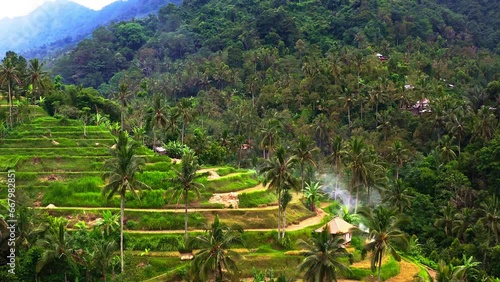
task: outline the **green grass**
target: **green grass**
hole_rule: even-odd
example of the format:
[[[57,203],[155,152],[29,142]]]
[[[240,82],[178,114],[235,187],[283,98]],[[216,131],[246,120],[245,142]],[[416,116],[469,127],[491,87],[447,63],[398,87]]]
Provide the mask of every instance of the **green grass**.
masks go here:
[[[242,208],[247,208],[258,207],[264,205],[277,205],[277,197],[275,193],[274,192],[262,191],[255,191],[257,192],[247,193],[243,193],[239,195],[239,207]]]
[[[241,172],[241,173],[249,171],[245,169],[240,169],[227,166],[229,167],[222,167],[216,170],[216,172],[220,177],[225,176],[232,173],[236,173]]]
[[[28,157],[20,157],[20,161],[17,162],[16,171],[35,172],[57,172],[64,171],[68,172],[89,171],[101,171],[104,162],[108,157],[104,156],[76,157],[55,157],[57,156],[37,158],[39,157]]]
[[[16,155],[10,155],[8,156],[0,155],[0,171],[6,172],[7,171],[10,169],[15,169],[21,157],[20,157]]]
[[[22,139],[4,139],[4,143],[0,146],[3,148],[27,148],[32,147],[35,143],[37,147],[44,148],[55,148],[78,147],[104,147],[108,148],[114,144],[114,139],[78,139],[60,138],[56,139],[50,138],[24,138]],[[57,142],[58,144],[53,143],[53,141]]]
[[[399,274],[400,272],[400,267],[398,262],[394,258],[390,257],[388,262],[381,267],[381,279],[386,280]],[[370,269],[358,268],[351,268],[351,273],[346,273],[347,278],[357,280],[362,280],[372,275],[377,276],[378,274],[378,269],[373,273]]]
[[[224,192],[232,192],[241,190],[253,187],[259,184],[256,173],[254,171],[250,171],[250,172],[218,178],[213,180],[205,180],[203,181],[207,190],[213,192],[221,193]]]
[[[109,148],[105,147],[87,148],[83,147],[69,148],[60,147],[48,148],[43,148],[38,147],[34,144],[35,145],[27,148],[0,148],[0,155],[4,156],[8,155],[29,156],[35,157],[56,156],[109,156],[110,154]]]

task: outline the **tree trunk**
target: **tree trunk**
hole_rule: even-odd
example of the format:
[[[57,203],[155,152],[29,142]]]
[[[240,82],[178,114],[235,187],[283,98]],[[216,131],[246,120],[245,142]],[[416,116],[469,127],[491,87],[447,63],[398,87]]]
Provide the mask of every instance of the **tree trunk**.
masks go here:
[[[153,140],[154,138],[153,143],[153,150],[157,150],[155,149],[156,145],[156,131],[154,126],[153,128]]]
[[[121,216],[120,237],[120,246],[121,266],[121,271],[123,274],[124,270],[124,255],[123,236],[124,217],[125,197],[125,193],[122,193],[121,198],[121,204],[120,208]]]
[[[124,107],[122,104],[121,115],[121,130],[124,131]]]
[[[286,207],[285,209],[284,207],[282,216],[283,218],[282,234],[282,237],[280,238],[284,239],[285,238],[286,226]]]
[[[305,163],[301,162],[301,181],[302,179],[301,186],[301,190],[303,194],[303,198],[304,196],[304,164]]]
[[[184,193],[185,201],[185,230],[184,237],[186,241],[188,237],[188,204],[188,191],[189,190],[185,189],[185,195]]]
[[[282,199],[281,188],[278,193],[278,242],[281,238],[281,220],[281,203]]]
[[[380,254],[378,264],[378,281],[380,282],[381,280],[381,268],[382,258],[382,254]]]
[[[13,108],[12,101],[12,95],[11,90],[10,83],[11,82],[7,81],[8,87],[9,102],[9,106],[10,122],[10,126],[11,130],[13,126],[12,111],[12,106]]]

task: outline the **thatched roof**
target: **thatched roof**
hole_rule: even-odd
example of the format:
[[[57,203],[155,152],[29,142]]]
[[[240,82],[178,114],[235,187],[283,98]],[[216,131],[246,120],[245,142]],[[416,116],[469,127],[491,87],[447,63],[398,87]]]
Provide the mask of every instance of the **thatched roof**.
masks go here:
[[[357,227],[347,222],[341,218],[337,216],[329,222],[327,223],[327,227],[331,235],[332,234],[343,234],[348,233],[353,229],[357,228]],[[322,232],[324,227],[322,227],[317,229],[316,228],[315,232]]]

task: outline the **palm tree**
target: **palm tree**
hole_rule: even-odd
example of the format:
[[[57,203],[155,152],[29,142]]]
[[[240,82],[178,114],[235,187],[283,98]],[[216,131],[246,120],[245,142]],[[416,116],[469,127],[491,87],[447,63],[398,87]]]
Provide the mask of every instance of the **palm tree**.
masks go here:
[[[319,182],[313,182],[311,183],[307,183],[305,188],[304,191],[304,196],[309,203],[310,204],[309,208],[311,211],[315,211],[316,207],[315,206],[317,200],[321,197],[323,193],[320,186]]]
[[[100,266],[104,281],[107,281],[107,276],[108,270],[107,272],[108,267],[112,264],[113,259],[115,258],[116,242],[114,241],[102,240],[98,240],[94,246],[93,244],[93,253],[94,255],[91,261],[97,265]]]
[[[395,176],[397,181],[399,178],[399,170],[407,160],[408,158],[408,150],[404,147],[402,142],[398,140],[396,140],[389,148],[390,152],[389,153],[389,160],[396,165],[396,174]]]
[[[32,85],[33,89],[34,99],[33,104],[34,108],[34,112],[36,115],[36,101],[37,95],[40,89],[43,90],[45,89],[45,84],[43,83],[45,78],[47,74],[47,72],[43,71],[43,65],[45,65],[36,58],[29,60],[28,73],[29,77],[28,78],[28,82]]]
[[[452,234],[453,228],[454,215],[455,211],[452,206],[448,204],[448,205],[442,208],[441,211],[443,215],[439,218],[435,220],[434,225],[436,227],[443,227],[446,235],[449,236],[453,235]]]
[[[480,220],[489,228],[490,232],[494,235],[495,241],[495,245],[498,245],[499,241],[500,229],[500,203],[497,197],[494,194],[492,197],[488,198],[486,202],[483,202],[479,205],[481,206],[480,210],[482,210],[483,216]]]
[[[476,222],[474,215],[475,210],[470,208],[465,207],[465,208],[460,209],[454,216],[453,225],[453,231],[456,235],[458,237],[456,238],[461,237],[462,241],[465,241],[467,233],[467,229],[472,226],[472,224]]]
[[[124,118],[125,108],[128,104],[128,100],[129,98],[132,94],[128,89],[128,85],[124,83],[120,83],[118,93],[116,93],[116,99],[118,99],[121,105],[121,122],[120,127],[121,125],[122,130],[124,130]]]
[[[285,150],[281,147],[279,147],[274,158],[265,161],[260,170],[260,174],[263,174],[263,184],[265,185],[269,184],[268,190],[274,190],[278,196],[278,202],[280,203],[278,207],[278,240],[281,240],[281,234],[282,204],[284,191],[296,185],[296,181],[292,174],[292,169],[297,161],[295,156],[287,158],[285,156]],[[285,227],[283,225],[283,233]]]
[[[343,141],[341,137],[337,135],[332,141],[332,147],[331,145],[332,152],[327,158],[327,162],[334,166],[335,172],[335,186],[334,190],[335,196],[335,201],[337,196],[339,180],[341,172],[342,161],[343,151]]]
[[[294,152],[294,155],[297,160],[300,164],[301,178],[301,191],[304,192],[304,168],[305,164],[309,164],[315,167],[316,165],[313,154],[319,149],[317,147],[313,147],[312,144],[306,136],[302,136],[300,137],[299,138],[299,142],[297,147]]]
[[[10,57],[6,57],[2,62],[2,65],[0,65],[0,85],[7,83],[9,102],[10,129],[13,125],[13,117],[12,110],[13,106],[12,95],[12,87],[14,83],[21,84],[21,80],[19,77],[16,67],[12,61]]]
[[[198,200],[201,196],[199,190],[205,186],[195,180],[199,177],[196,173],[199,167],[198,160],[193,151],[185,153],[182,157],[181,170],[174,169],[177,176],[173,180],[177,184],[173,187],[174,191],[173,198],[177,197],[179,203],[180,198],[182,197],[184,201],[185,205],[185,229],[184,236],[186,240],[188,236],[188,212],[189,196],[189,192],[192,191],[196,193]]]
[[[237,243],[241,243],[241,235],[243,231],[242,229],[233,229],[222,224],[217,214],[214,221],[204,235],[199,235],[193,238],[189,243],[193,246],[199,246],[200,250],[196,255],[191,265],[191,274],[196,278],[198,278],[203,281],[209,281],[209,277],[213,272],[213,281],[223,281],[223,275],[224,271],[233,272],[237,270],[237,266],[234,259],[240,258],[240,255],[230,249],[233,244]]]
[[[154,150],[157,145],[156,144],[156,131],[157,127],[163,127],[163,128],[167,127],[168,122],[167,117],[166,111],[167,109],[166,107],[162,105],[160,97],[156,97],[153,106],[148,112],[149,113],[153,129],[153,148]]]
[[[62,218],[53,218],[50,226],[43,238],[39,239],[36,244],[44,249],[42,256],[39,260],[36,265],[36,273],[40,273],[42,269],[53,261],[61,259],[66,261],[63,263],[64,269],[63,268],[64,273],[65,281],[68,281],[67,277],[66,266],[68,264],[73,260],[73,250],[69,241],[68,235],[66,231],[66,221]]]
[[[314,282],[337,281],[337,270],[340,270],[350,272],[349,268],[340,261],[341,257],[350,257],[350,255],[343,246],[345,240],[339,236],[332,237],[327,228],[325,227],[321,233],[316,233],[306,242],[300,239],[297,243],[299,247],[303,249],[302,253],[305,257],[299,267],[301,272],[305,270],[304,281]]]
[[[436,149],[439,158],[442,163],[446,163],[452,160],[456,159],[457,155],[456,155],[455,151],[458,150],[458,146],[452,144],[455,138],[455,137],[450,138],[448,135],[444,135],[439,141],[437,146]]]
[[[446,124],[446,126],[449,132],[455,137],[456,137],[458,145],[458,152],[460,155],[461,149],[461,145],[464,140],[465,139],[468,132],[468,129],[466,117],[463,109],[461,108],[457,108],[451,115],[450,119]]]
[[[372,210],[365,207],[359,210],[359,214],[366,219],[365,225],[369,228],[369,242],[364,247],[364,251],[372,251],[371,265],[372,273],[378,268],[378,281],[381,281],[380,274],[383,256],[387,253],[389,253],[398,261],[402,260],[396,250],[396,246],[404,248],[408,245],[408,236],[397,227],[404,222],[397,216],[399,212],[395,209],[390,209],[383,206],[379,206]]]
[[[143,188],[148,188],[150,187],[137,179],[137,174],[141,172],[142,167],[144,164],[144,159],[137,156],[136,152],[139,147],[138,143],[131,141],[126,132],[120,131],[117,139],[115,139],[116,145],[116,149],[111,151],[113,158],[107,160],[104,166],[107,169],[103,176],[108,182],[102,190],[102,195],[107,195],[107,199],[110,200],[116,193],[121,197],[120,212],[120,244],[121,266],[121,271],[124,272],[123,236],[125,197],[127,191],[131,192],[133,196],[140,198],[140,197],[136,190],[141,192]]]
[[[346,150],[344,152],[344,159],[346,163],[346,168],[350,171],[351,179],[349,185],[350,188],[349,193],[349,197],[347,205],[351,205],[351,198],[355,188],[356,191],[355,206],[355,213],[358,207],[359,193],[359,188],[362,184],[366,185],[369,174],[368,168],[370,167],[369,154],[368,148],[361,137],[353,137],[348,141]]]
[[[278,139],[279,123],[276,119],[270,119],[265,122],[263,126],[260,130],[262,137],[260,144],[261,149],[262,147],[263,153],[263,158],[265,159],[269,159]]]
[[[189,122],[193,120],[194,116],[193,105],[192,99],[183,98],[182,97],[177,104],[176,111],[176,115],[180,117],[181,117],[182,121],[181,142],[181,144],[184,144],[184,140],[185,132],[187,126]]]
[[[386,202],[391,203],[391,205],[398,209],[401,214],[405,208],[409,208],[411,205],[411,200],[413,197],[408,194],[409,190],[408,188],[401,179],[395,179],[390,187],[384,191],[386,192],[386,196],[385,194]]]

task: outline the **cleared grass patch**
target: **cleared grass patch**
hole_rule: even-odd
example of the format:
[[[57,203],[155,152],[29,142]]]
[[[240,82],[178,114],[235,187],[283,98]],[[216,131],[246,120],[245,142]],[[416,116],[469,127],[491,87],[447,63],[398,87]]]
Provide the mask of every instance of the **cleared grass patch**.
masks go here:
[[[250,172],[222,177],[216,179],[210,180],[204,179],[199,182],[203,182],[205,186],[208,191],[218,193],[233,192],[256,186],[259,184],[259,180],[257,178],[255,171],[250,171]]]
[[[265,205],[277,205],[278,201],[276,194],[274,192],[262,191],[255,191],[257,192],[247,193],[243,193],[238,196],[239,198],[239,207],[242,208],[248,208],[257,207]]]

